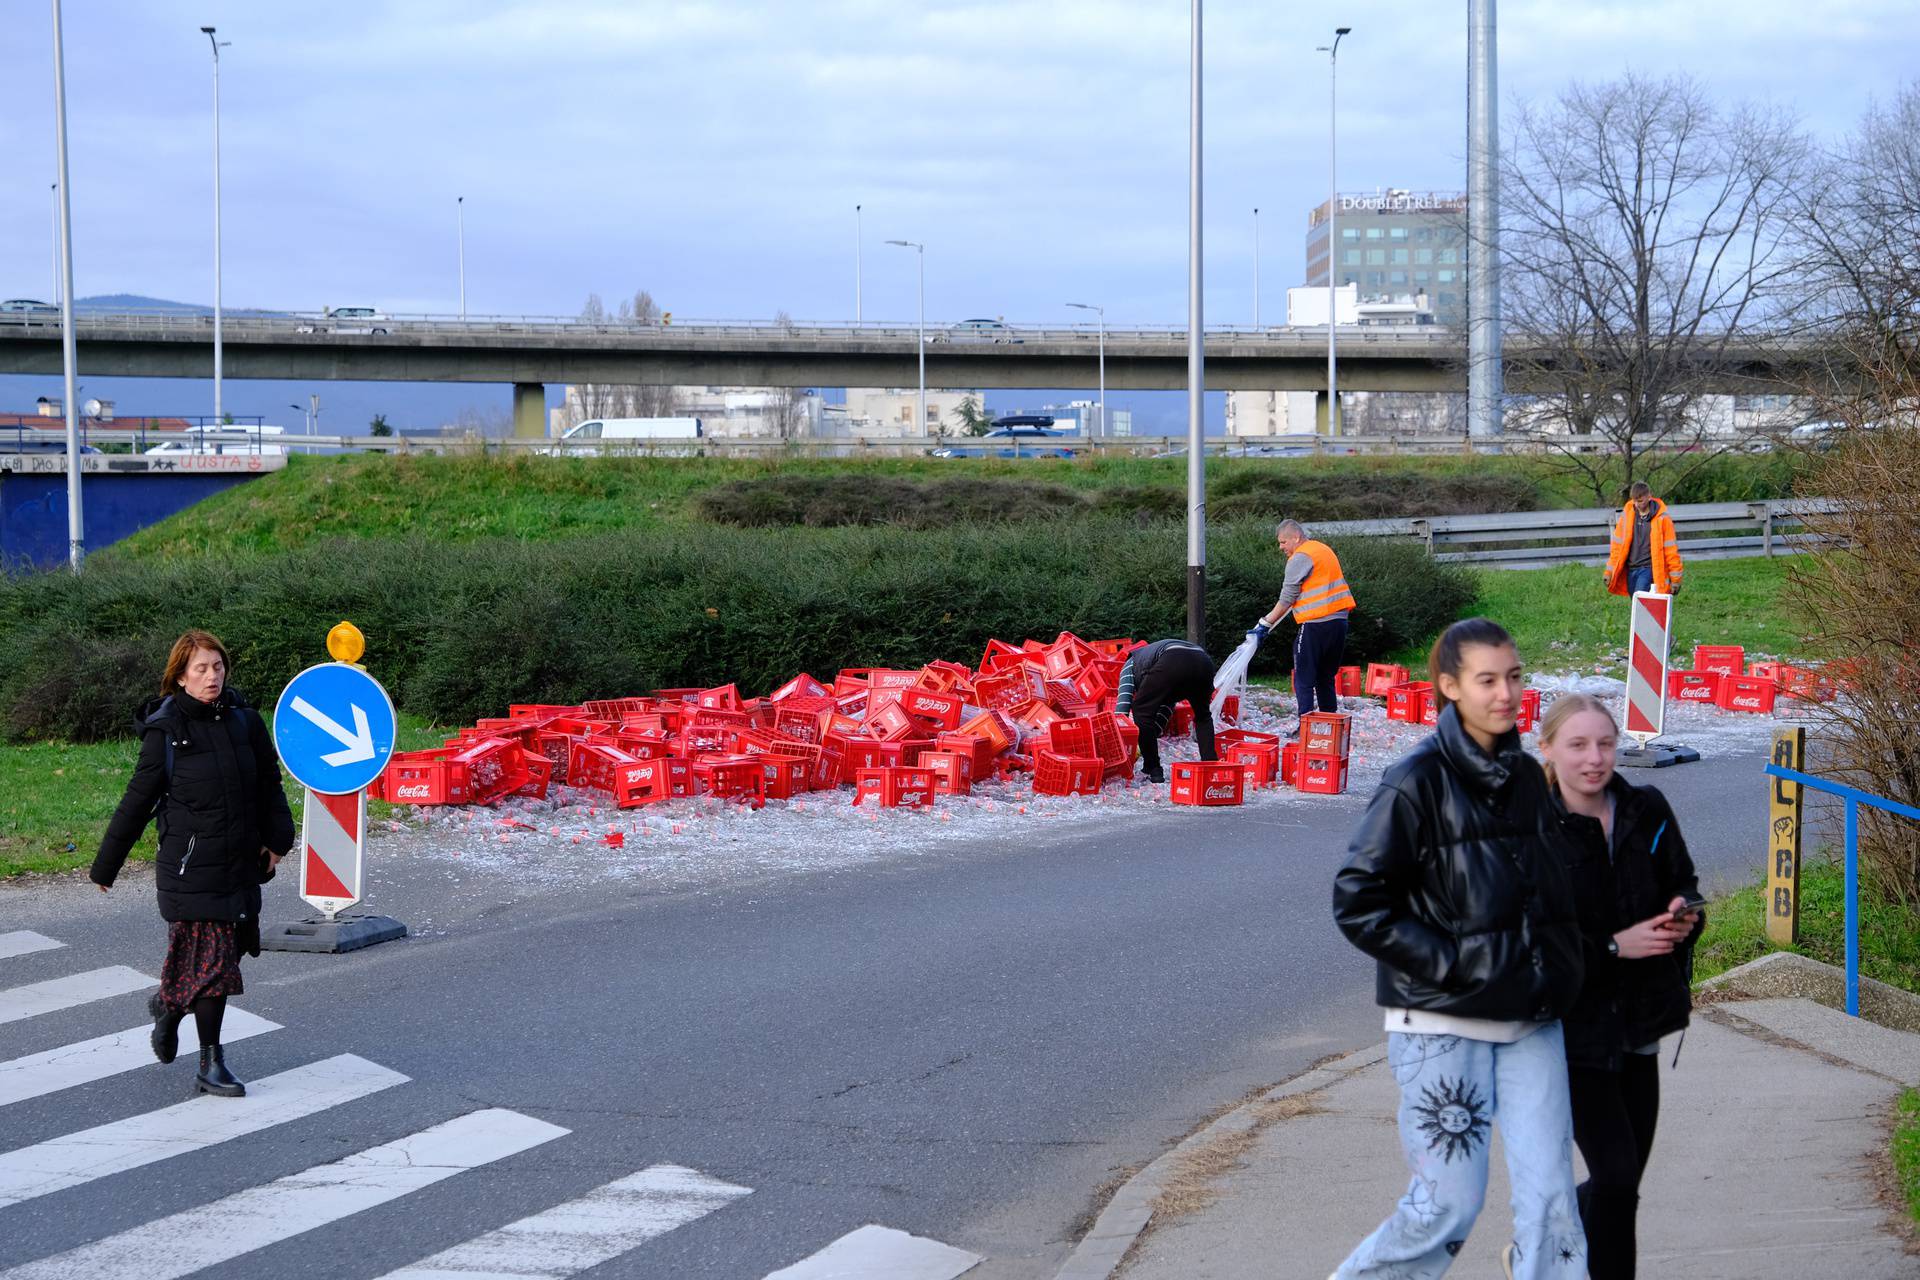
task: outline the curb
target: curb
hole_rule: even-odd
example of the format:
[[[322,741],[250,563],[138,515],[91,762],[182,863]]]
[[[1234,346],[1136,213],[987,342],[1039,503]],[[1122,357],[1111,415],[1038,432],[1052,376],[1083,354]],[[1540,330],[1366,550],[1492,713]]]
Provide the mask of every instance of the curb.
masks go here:
[[[1277,1085],[1185,1137],[1118,1188],[1109,1203],[1056,1274],[1055,1280],[1109,1280],[1152,1220],[1153,1205],[1164,1189],[1166,1179],[1178,1157],[1218,1138],[1248,1130],[1255,1124],[1254,1109],[1262,1104],[1327,1088],[1355,1073],[1385,1061],[1387,1050],[1384,1043],[1344,1055]]]

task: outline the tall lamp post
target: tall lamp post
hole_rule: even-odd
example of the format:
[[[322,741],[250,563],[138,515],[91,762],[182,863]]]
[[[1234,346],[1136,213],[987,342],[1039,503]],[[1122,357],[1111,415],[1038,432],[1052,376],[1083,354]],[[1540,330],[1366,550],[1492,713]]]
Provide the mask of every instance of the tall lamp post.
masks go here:
[[[1105,410],[1104,339],[1104,306],[1096,304],[1070,303],[1064,304],[1069,308],[1093,311],[1097,315],[1099,327],[1099,369],[1098,434],[1103,439],[1109,434]]]
[[[924,299],[924,243],[895,239],[886,242],[890,245],[912,248],[916,251],[918,271],[918,321],[917,325],[918,387],[918,427],[923,435],[928,433],[926,406]]]
[[[457,214],[458,266],[459,286],[460,318],[464,321],[467,315],[464,256],[464,195],[456,198]]]
[[[1342,38],[1351,32],[1351,27],[1337,28],[1332,45],[1317,48],[1329,53],[1330,85],[1329,150],[1328,253],[1328,435],[1333,436],[1340,434],[1336,371],[1337,274],[1336,267],[1339,250],[1337,231],[1337,172],[1336,153],[1337,137],[1335,113],[1337,109],[1337,49]]]
[[[214,374],[214,419],[216,426],[224,420],[222,384],[223,373],[221,259],[221,212],[219,50],[232,42],[218,42],[213,25],[200,28],[209,38],[213,60],[214,154],[214,287],[213,352]]]
[[[862,268],[863,246],[863,222],[862,205],[856,203],[856,325],[862,322]]]
[[[62,300],[61,271],[61,250],[59,182],[51,183],[52,235],[53,288],[53,301],[57,306]]]
[[[1260,283],[1260,232],[1259,207],[1253,207],[1253,312],[1254,326],[1257,331],[1261,328],[1260,313],[1261,294]]]
[[[1205,549],[1204,362],[1202,182],[1202,0],[1190,0],[1190,160],[1189,225],[1188,412],[1188,482],[1187,639],[1204,645],[1205,617]]]
[[[81,460],[79,438],[76,375],[77,367],[76,340],[74,331],[70,188],[67,143],[62,14],[60,0],[52,0],[52,27],[56,98],[55,106],[59,205],[58,251],[60,256],[60,296],[67,462],[67,495],[70,568],[77,573],[81,569],[85,554]]]

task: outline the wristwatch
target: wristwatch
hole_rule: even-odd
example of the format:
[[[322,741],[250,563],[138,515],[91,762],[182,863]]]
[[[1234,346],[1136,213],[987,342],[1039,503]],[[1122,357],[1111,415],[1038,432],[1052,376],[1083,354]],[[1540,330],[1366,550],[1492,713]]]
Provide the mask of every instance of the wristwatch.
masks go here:
[[[1613,938],[1609,938],[1606,943],[1606,950],[1610,957],[1618,958],[1620,953],[1618,941]]]

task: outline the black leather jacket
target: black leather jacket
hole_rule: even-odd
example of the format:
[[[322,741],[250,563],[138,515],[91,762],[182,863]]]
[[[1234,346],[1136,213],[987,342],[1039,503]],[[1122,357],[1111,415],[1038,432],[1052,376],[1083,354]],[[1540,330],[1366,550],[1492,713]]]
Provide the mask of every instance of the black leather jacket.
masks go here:
[[[1587,976],[1575,1006],[1563,1019],[1568,1059],[1572,1065],[1617,1071],[1624,1054],[1687,1026],[1691,1004],[1689,979],[1693,939],[1670,955],[1628,960],[1609,955],[1605,946],[1616,932],[1667,910],[1675,895],[1697,892],[1698,878],[1671,808],[1657,788],[1632,786],[1616,776],[1610,787],[1615,803],[1613,839],[1610,846],[1598,820],[1556,808],[1564,835],[1562,848],[1574,883],[1586,948]]]
[[[1573,891],[1558,843],[1563,839],[1543,772],[1510,730],[1490,756],[1470,737],[1451,705],[1440,714],[1436,732],[1388,769],[1350,843],[1347,861],[1334,880],[1333,905],[1336,922],[1352,943],[1378,960],[1377,1001],[1384,1006],[1504,1021],[1551,1021],[1573,1005],[1583,977],[1581,936]]]

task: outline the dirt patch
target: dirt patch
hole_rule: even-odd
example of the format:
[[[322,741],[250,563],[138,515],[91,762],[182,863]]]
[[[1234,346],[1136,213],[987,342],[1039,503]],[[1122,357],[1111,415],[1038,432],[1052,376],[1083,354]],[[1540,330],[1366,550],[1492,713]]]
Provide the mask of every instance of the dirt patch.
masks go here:
[[[1325,1111],[1319,1102],[1323,1090],[1315,1091],[1252,1104],[1251,1123],[1228,1131],[1177,1156],[1154,1206],[1153,1224],[1187,1216],[1205,1209],[1217,1200],[1219,1178],[1239,1167],[1246,1154],[1269,1128],[1284,1121]]]

